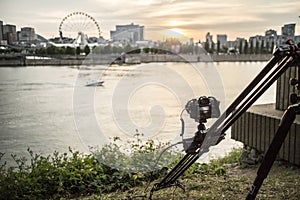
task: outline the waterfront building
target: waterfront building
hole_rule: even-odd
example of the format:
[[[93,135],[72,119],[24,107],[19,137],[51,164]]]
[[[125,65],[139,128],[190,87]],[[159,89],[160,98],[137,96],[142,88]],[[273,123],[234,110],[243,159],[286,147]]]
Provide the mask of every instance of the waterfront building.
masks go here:
[[[25,27],[21,28],[21,29],[18,40],[22,42],[23,41],[27,41],[27,42],[36,40],[37,38],[35,31],[35,29],[31,27]]]
[[[220,49],[224,49],[225,46],[226,48],[227,39],[227,35],[225,34],[217,34],[217,41],[218,41],[220,45]]]
[[[242,38],[238,37],[237,39],[236,37],[235,44],[235,48],[238,49],[240,54],[245,53],[244,51],[245,49],[244,50],[247,40],[244,38]]]
[[[5,25],[3,25],[3,39],[7,41],[8,44],[12,44],[16,43],[17,39],[16,25],[15,27],[15,25],[7,24]]]
[[[277,39],[278,41],[277,37],[278,39],[277,31],[273,30],[274,29],[270,29],[265,32],[265,37],[266,45],[268,52],[272,52],[272,48],[274,48],[274,45],[277,44]]]
[[[267,45],[266,44],[266,38],[265,36],[257,35],[255,36],[253,36],[249,38],[249,47],[250,53],[254,53],[256,54],[263,53],[261,52],[264,47],[265,49]]]
[[[277,37],[277,31],[272,29],[267,30],[265,32],[265,36],[268,37]]]
[[[136,25],[132,23],[131,24],[125,25],[116,25],[116,30],[114,31],[110,31],[110,36],[111,40],[116,41],[118,41],[124,44],[124,45],[127,44],[135,45],[137,41],[143,41],[144,39],[144,26]]]
[[[295,28],[296,24],[286,24],[282,27],[281,32],[282,30],[282,35],[292,39],[295,35]]]
[[[3,21],[0,21],[0,43],[3,39]]]
[[[206,39],[205,46],[206,51],[208,51],[210,49],[214,48],[213,39],[212,40],[213,37],[210,33],[209,31],[206,35]]]
[[[188,45],[194,45],[194,38],[189,38]]]
[[[300,35],[298,35],[294,37],[294,42],[297,43],[295,44],[300,43]]]
[[[290,39],[288,36],[284,35],[278,35],[275,44],[276,42],[276,46],[283,44],[288,40],[286,39]]]

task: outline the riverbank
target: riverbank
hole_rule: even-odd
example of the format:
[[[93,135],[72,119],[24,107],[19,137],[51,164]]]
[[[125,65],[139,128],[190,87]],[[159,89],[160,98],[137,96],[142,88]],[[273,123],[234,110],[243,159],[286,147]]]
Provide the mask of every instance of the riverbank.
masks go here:
[[[0,67],[11,66],[51,66],[74,65],[86,65],[109,64],[114,63],[121,64],[119,63],[132,64],[144,63],[157,62],[246,62],[267,61],[273,56],[269,54],[250,54],[228,55],[205,55],[207,54],[195,55],[185,54],[179,55],[157,54],[128,54],[121,56],[117,54],[110,54],[92,55],[87,56],[54,56],[50,57],[44,56],[37,56],[15,55],[0,55]]]
[[[207,174],[195,173],[186,175],[180,179],[180,183],[185,187],[185,192],[179,188],[168,188],[155,192],[152,199],[154,200],[181,199],[203,200],[210,199],[222,199],[230,200],[245,199],[248,193],[249,189],[256,177],[257,170],[260,165],[246,166],[230,162],[218,167],[220,168],[224,167],[226,173],[222,175],[218,174]],[[295,200],[300,199],[300,193],[299,189],[300,185],[300,169],[280,161],[274,162],[274,164],[268,176],[265,180],[256,198],[261,200],[265,199],[280,200],[284,199]],[[87,200],[94,200],[99,199],[103,200],[116,199],[144,199],[135,197],[144,193],[145,186],[140,186],[138,187],[134,187],[127,191],[119,191],[111,193],[99,195],[93,195],[80,199]],[[151,188],[153,184],[148,187]]]
[[[52,155],[45,157],[28,150],[32,157],[30,166],[25,166],[24,159],[15,157],[17,165],[16,168],[10,168],[0,167],[0,187],[1,199],[81,199],[86,200],[99,199],[103,200],[118,199],[147,199],[154,184],[163,178],[167,174],[164,169],[151,173],[139,174],[141,173],[128,173],[116,170],[102,164],[92,155],[85,155],[75,151],[70,150],[71,154],[57,152]],[[152,198],[153,200],[182,199],[245,199],[252,184],[256,176],[259,165],[246,165],[240,162],[240,157],[242,153],[242,149],[235,149],[225,157],[212,161],[207,164],[194,163],[179,180],[184,187],[185,191],[175,187],[167,188],[154,192]],[[300,198],[300,193],[298,189],[300,186],[300,168],[289,165],[280,161],[276,161],[271,170],[270,174],[265,180],[258,194],[257,199],[273,199],[277,200],[286,199],[290,199],[295,200]],[[149,180],[152,180],[149,186]]]

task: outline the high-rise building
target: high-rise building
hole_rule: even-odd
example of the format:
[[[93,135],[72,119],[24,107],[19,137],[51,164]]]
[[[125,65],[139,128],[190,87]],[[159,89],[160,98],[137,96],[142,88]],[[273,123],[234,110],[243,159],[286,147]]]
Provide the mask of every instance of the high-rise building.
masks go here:
[[[17,40],[17,36],[16,27],[15,25],[5,24],[7,25],[3,25],[3,39],[7,41],[8,44],[12,44],[16,42]]]
[[[20,40],[18,41],[33,41],[37,39],[34,28],[30,27],[25,27],[21,28],[20,34],[18,39]]]
[[[271,48],[274,48],[274,45],[277,45],[276,42],[277,41],[279,40],[277,39],[281,37],[277,35],[277,31],[272,29],[268,29],[270,30],[265,31],[265,42],[266,48],[268,52],[272,52],[274,50]]]
[[[266,31],[265,32],[265,36],[268,37],[276,37],[277,35],[277,34],[276,30],[270,29]]]
[[[212,49],[213,45],[213,41],[212,36],[213,38],[212,34],[211,36],[209,31],[206,35],[205,49],[207,50]]]
[[[192,38],[190,38],[188,44],[189,45],[194,45],[194,39]]]
[[[116,25],[116,30],[114,31],[110,31],[110,36],[113,41],[117,41],[128,44],[135,44],[137,40],[138,41],[143,41],[144,39],[144,26],[134,25],[136,24],[130,23],[132,24],[124,25]]]
[[[266,37],[261,35],[255,35],[257,36],[253,36],[249,38],[249,43],[250,53],[260,53],[262,45],[264,47],[266,47]]]
[[[224,46],[225,48],[227,41],[227,35],[225,34],[217,34],[217,42],[221,43],[220,44],[220,47],[222,50]]]
[[[4,40],[3,39],[3,21],[0,21],[0,41]]]
[[[242,38],[238,37],[234,42],[234,46],[237,50],[238,48],[239,53],[242,54],[246,52],[244,52],[245,50],[245,46],[247,42],[248,41],[244,38]]]
[[[293,38],[295,34],[295,25],[297,24],[285,24],[282,28],[282,35],[287,37],[289,38]]]

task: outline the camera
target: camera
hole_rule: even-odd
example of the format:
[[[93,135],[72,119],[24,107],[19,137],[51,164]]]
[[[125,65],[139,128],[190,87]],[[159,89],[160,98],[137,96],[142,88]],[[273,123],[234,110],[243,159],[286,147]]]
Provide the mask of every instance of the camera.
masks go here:
[[[202,96],[198,98],[200,99],[193,99],[189,101],[188,102],[185,107],[185,108],[187,112],[190,116],[190,118],[194,119],[196,122],[200,122],[201,123],[206,122],[207,119],[212,118],[218,118],[220,115],[220,111],[219,107],[220,103],[215,97],[210,97]]]

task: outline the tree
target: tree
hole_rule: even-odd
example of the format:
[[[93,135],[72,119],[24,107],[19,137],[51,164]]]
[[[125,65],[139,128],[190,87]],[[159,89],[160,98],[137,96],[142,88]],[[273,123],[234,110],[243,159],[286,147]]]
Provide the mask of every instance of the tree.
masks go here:
[[[246,54],[248,54],[248,41],[247,40],[245,41],[244,52]]]
[[[116,53],[119,54],[123,52],[123,48],[118,46],[113,46],[112,49],[112,53]]]
[[[241,39],[239,42],[239,52],[240,54],[244,53],[242,48],[243,44],[243,41]]]
[[[212,42],[211,49],[210,48],[209,53],[214,53],[215,49],[215,44],[216,43]]]
[[[258,54],[262,51],[261,50],[259,45],[259,41],[256,41],[255,50],[256,51],[253,53]]]
[[[90,52],[90,47],[87,45],[86,45],[83,51],[84,51],[85,55],[88,55]]]
[[[48,55],[52,55],[57,54],[57,47],[53,46],[49,46],[48,48],[47,46],[46,52]]]
[[[141,53],[141,49],[139,47],[138,49],[134,49],[129,52],[125,52],[128,54],[140,54]]]
[[[218,39],[217,44],[217,53],[220,53],[220,41]]]
[[[59,50],[59,54],[63,55],[64,53],[65,55],[66,48],[64,47],[60,47]]]
[[[44,48],[38,48],[40,49],[36,49],[36,54],[42,55],[46,54],[46,49]]]
[[[80,55],[81,51],[80,47],[76,47],[76,55]]]
[[[264,45],[264,40],[262,40],[261,45],[260,52],[261,54],[265,54],[266,53]]]
[[[209,44],[208,39],[205,43],[204,48],[206,51],[207,52],[209,52]]]
[[[180,52],[183,53],[193,53],[194,48],[193,45],[183,44],[182,46],[181,44]]]
[[[267,41],[266,46],[266,53],[270,53],[271,52],[270,47],[269,41]]]
[[[111,51],[111,47],[112,46],[108,45],[104,47],[102,52],[104,53],[102,54],[109,54],[113,51]]]
[[[273,52],[274,46],[274,44],[275,46],[274,41],[272,41],[271,50],[271,54]]]
[[[132,48],[128,43],[124,48],[124,52],[126,53],[131,51],[132,49]]]
[[[77,52],[75,52],[75,48],[69,47],[69,45],[66,49],[65,53],[68,55],[73,55]]]
[[[253,54],[254,52],[254,45],[253,40],[251,40],[250,45],[250,54]]]

